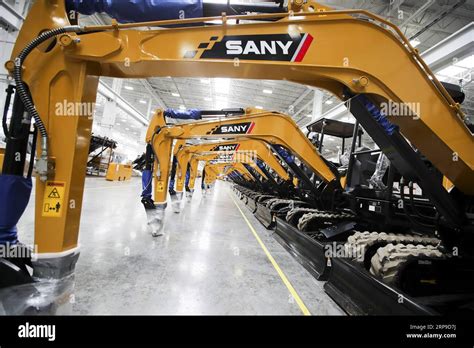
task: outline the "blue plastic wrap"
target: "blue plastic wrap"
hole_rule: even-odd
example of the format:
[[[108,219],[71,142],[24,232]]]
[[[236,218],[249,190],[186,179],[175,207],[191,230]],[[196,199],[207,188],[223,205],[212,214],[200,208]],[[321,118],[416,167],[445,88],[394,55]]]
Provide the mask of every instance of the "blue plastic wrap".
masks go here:
[[[361,100],[366,108],[372,116],[377,122],[385,131],[388,135],[392,135],[394,132],[398,130],[398,126],[395,125],[390,122],[386,117],[386,115],[383,115],[381,111],[366,97],[362,95],[360,95],[356,98],[362,99]]]
[[[286,163],[290,164],[294,162],[295,159],[293,155],[287,150],[283,147],[279,145],[275,145],[273,146],[277,153],[284,159]]]
[[[173,192],[174,192],[175,182],[176,173],[177,163],[177,158],[174,156],[173,156],[171,172],[169,183],[169,189],[170,193]]]
[[[190,178],[191,176],[190,169],[189,166],[186,172],[185,181],[185,187],[188,188],[189,186]]]
[[[200,110],[194,109],[186,110],[184,111],[171,109],[167,109],[164,113],[164,116],[170,118],[175,119],[194,120],[198,120],[202,119],[201,112]]]
[[[105,13],[119,22],[126,23],[174,19],[197,18],[203,16],[203,9],[202,0],[66,0],[67,8],[84,15],[91,15],[95,13]]]
[[[246,163],[243,163],[243,165],[251,175],[255,178],[257,175],[257,178],[259,174],[255,171],[253,167]]]
[[[242,180],[243,179],[241,174],[237,172],[233,171],[235,172],[230,173],[230,175],[229,175],[231,178],[232,179],[236,182],[238,182]]]
[[[141,196],[144,198],[151,198],[152,196],[152,185],[153,175],[151,170],[144,170],[142,174],[142,192]]]
[[[20,176],[4,175],[0,175],[0,244],[5,244],[7,243],[14,244],[18,242],[17,237],[17,231],[16,226],[27,206],[30,198],[32,187],[32,182],[31,178],[24,178]]]

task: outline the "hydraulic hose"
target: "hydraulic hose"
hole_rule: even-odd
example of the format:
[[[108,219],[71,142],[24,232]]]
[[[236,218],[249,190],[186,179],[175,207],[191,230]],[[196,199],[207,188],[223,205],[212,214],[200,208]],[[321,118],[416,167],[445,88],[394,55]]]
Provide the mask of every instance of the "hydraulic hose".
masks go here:
[[[425,215],[423,214],[417,209],[414,201],[413,184],[412,182],[409,182],[408,187],[409,189],[410,201],[412,209],[416,215],[417,215],[421,218],[426,219],[432,221],[436,221],[436,217]]]
[[[36,126],[34,126],[33,137],[31,147],[30,157],[30,161],[28,171],[27,177],[30,178],[32,177],[34,166],[34,161],[36,145],[37,141],[38,131]]]
[[[68,27],[58,28],[46,31],[41,34],[29,43],[26,46],[19,54],[15,60],[13,75],[16,85],[17,92],[21,100],[25,107],[25,109],[34,120],[37,128],[42,140],[41,147],[40,157],[47,160],[48,154],[48,135],[44,124],[41,119],[39,114],[36,109],[33,101],[27,89],[22,77],[23,63],[31,52],[37,47],[46,41],[58,35],[70,32],[78,32],[82,31],[81,26],[66,26]]]
[[[436,225],[426,224],[419,221],[418,221],[411,216],[410,213],[407,208],[405,202],[405,196],[404,191],[405,187],[406,187],[404,182],[402,180],[400,183],[400,195],[403,202],[403,209],[407,217],[413,224],[428,228],[432,228]]]
[[[159,158],[157,155],[153,146],[155,137],[159,132],[161,128],[160,128],[153,134],[149,145],[152,151],[154,158],[155,163],[156,161],[157,167],[157,176],[160,177],[161,177],[161,172]]]

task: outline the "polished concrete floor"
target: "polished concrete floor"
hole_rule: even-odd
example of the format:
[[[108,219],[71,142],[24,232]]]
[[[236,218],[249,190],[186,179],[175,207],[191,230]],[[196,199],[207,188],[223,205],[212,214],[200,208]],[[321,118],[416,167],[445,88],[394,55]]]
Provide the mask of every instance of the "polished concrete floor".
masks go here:
[[[299,315],[303,313],[301,304],[295,299],[299,297],[312,315],[343,315],[342,311],[324,292],[322,282],[318,282],[299,264],[291,256],[253,216],[241,202],[231,200],[236,197],[227,183],[218,183],[211,194],[203,197],[200,191],[196,191],[191,203],[185,203],[181,214],[174,214],[169,206],[166,215],[165,236],[154,238],[146,230],[146,216],[140,201],[140,180],[136,178],[128,182],[108,182],[101,178],[87,178],[80,233],[81,254],[76,269],[74,294],[71,308],[72,314],[158,314],[223,315],[227,314],[272,315]],[[33,207],[31,203],[19,226],[22,242],[32,243]],[[282,279],[236,206],[236,202],[275,261],[294,289],[292,294]]]

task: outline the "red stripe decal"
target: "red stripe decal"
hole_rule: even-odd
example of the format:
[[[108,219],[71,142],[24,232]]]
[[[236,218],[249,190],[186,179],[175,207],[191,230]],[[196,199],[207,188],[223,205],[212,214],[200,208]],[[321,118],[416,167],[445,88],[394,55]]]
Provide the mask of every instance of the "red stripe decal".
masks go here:
[[[252,121],[250,128],[249,126],[249,131],[248,129],[247,134],[250,134],[252,131],[255,125],[254,121],[253,123]]]
[[[237,146],[232,156],[233,161],[234,160],[236,155],[237,155],[238,149],[240,148],[240,144],[237,144]]]
[[[295,62],[301,62],[305,56],[313,40],[313,37],[309,34],[308,34],[306,39],[303,44],[295,59]]]

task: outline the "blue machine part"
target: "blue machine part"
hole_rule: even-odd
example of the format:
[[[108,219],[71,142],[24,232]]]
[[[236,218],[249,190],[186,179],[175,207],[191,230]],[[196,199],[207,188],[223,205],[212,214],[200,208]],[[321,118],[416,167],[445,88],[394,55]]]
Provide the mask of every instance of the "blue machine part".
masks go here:
[[[202,119],[201,112],[200,110],[195,109],[185,110],[185,111],[170,109],[166,109],[163,116],[174,119],[193,120],[198,120]]]
[[[105,13],[119,22],[124,23],[177,19],[194,18],[203,17],[203,7],[202,0],[66,0],[67,8],[84,15],[91,15],[95,13]]]
[[[14,244],[18,243],[16,226],[27,206],[31,195],[32,187],[32,182],[31,178],[25,178],[20,176],[6,175],[0,175],[0,244],[5,244],[7,243]]]
[[[246,163],[243,163],[243,165],[247,170],[248,171],[254,176],[257,176],[257,178],[259,174],[255,171],[253,167]]]
[[[230,175],[232,179],[237,180],[235,181],[239,181],[243,179],[243,178],[241,174],[236,172],[232,172]]]
[[[169,183],[169,191],[172,192],[174,191],[175,183],[176,172],[177,164],[177,159],[174,155],[173,157],[172,166],[170,178]]]
[[[273,147],[282,158],[289,164],[293,163],[295,158],[294,157],[290,152],[283,147],[279,145],[274,145]]]
[[[153,174],[151,170],[144,170],[142,174],[142,192],[141,197],[146,198],[152,198],[152,186]]]
[[[190,169],[189,166],[186,172],[185,181],[185,187],[187,188],[189,187],[190,177]]]
[[[267,169],[265,167],[263,162],[264,161],[262,161],[259,159],[257,159],[256,162],[257,165],[262,171]]]
[[[392,135],[395,131],[398,131],[399,127],[391,123],[386,117],[378,108],[378,107],[371,102],[368,98],[363,95],[360,95],[356,98],[359,98],[372,116],[377,122],[385,131],[388,135]]]

